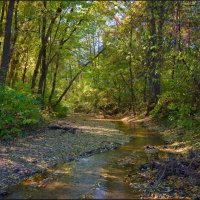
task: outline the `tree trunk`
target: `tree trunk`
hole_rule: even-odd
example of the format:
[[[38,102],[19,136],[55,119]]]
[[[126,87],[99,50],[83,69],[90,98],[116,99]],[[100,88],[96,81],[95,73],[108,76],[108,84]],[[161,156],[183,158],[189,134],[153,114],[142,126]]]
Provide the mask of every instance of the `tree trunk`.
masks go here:
[[[19,66],[19,52],[16,52],[15,57],[12,59],[11,64],[12,68],[10,70],[9,76],[6,78],[10,80],[6,82],[8,83],[7,84],[11,87],[13,88],[15,84],[16,78],[17,78],[16,74],[18,70]]]
[[[36,83],[36,81],[40,65],[42,56],[43,55],[43,51],[48,41],[48,39],[50,35],[54,24],[56,19],[57,19],[58,16],[61,12],[61,8],[58,8],[55,16],[53,18],[52,16],[51,22],[49,26],[46,34],[44,38],[43,43],[41,47],[39,52],[37,61],[34,71],[32,78],[32,80],[31,89],[34,90]]]
[[[49,98],[49,102],[48,103],[50,107],[52,104],[52,97],[53,97],[56,86],[57,72],[58,72],[59,64],[59,55],[57,55],[56,64],[55,73],[54,71],[52,86],[51,92]]]
[[[11,59],[14,51],[18,35],[18,10],[19,0],[17,0],[16,3],[17,3],[15,7],[14,20],[14,37],[11,49],[10,50],[9,59],[9,63]]]
[[[54,109],[60,102],[61,102],[63,98],[69,90],[73,84],[74,82],[82,72],[82,70],[80,70],[80,71],[76,73],[76,74],[73,78],[69,83],[68,85],[59,98],[53,106]]]
[[[18,10],[19,0],[17,0],[16,3],[17,3],[15,7],[14,18],[14,36],[11,49],[10,48],[9,59],[9,64],[7,65],[11,66],[9,72],[8,71],[7,84],[10,86],[12,86],[12,80],[14,77],[14,72],[16,68],[15,63],[16,63],[16,59],[20,59],[18,57],[19,52],[16,52],[15,58],[13,58],[14,52],[15,47],[18,35]]]
[[[149,76],[150,90],[150,97],[148,103],[147,109],[147,113],[146,114],[148,115],[150,111],[154,108],[158,100],[158,96],[159,96],[161,91],[160,80],[160,72],[159,72],[163,64],[162,46],[163,40],[163,35],[164,15],[164,5],[165,1],[159,2],[149,1],[148,3],[151,15],[150,24],[149,23],[150,33],[150,47],[154,47],[153,50],[149,47],[150,59],[149,66],[150,72]],[[155,11],[157,8],[159,13],[159,18],[158,22],[156,25]],[[156,30],[156,26],[157,25],[157,32]]]
[[[131,98],[130,107],[131,111],[135,114],[133,115],[137,114],[135,112],[135,99],[136,99],[135,97],[133,85],[134,85],[134,78],[132,68],[132,40],[133,30],[132,21],[132,17],[131,15],[130,27],[130,31],[129,46],[130,53],[129,62],[129,67],[130,83],[130,91],[131,95],[130,93]]]
[[[39,82],[38,90],[38,94],[42,95],[43,97],[44,92],[43,94],[44,88],[44,84],[46,76],[47,69],[46,60],[46,45],[45,40],[46,24],[46,15],[45,13],[43,17],[42,32],[42,43],[43,47],[42,52],[42,67],[41,74]],[[47,2],[45,1],[43,2],[44,6],[44,7],[46,11]]]
[[[27,68],[29,55],[28,52],[28,47],[27,49],[27,54],[26,61],[24,69],[22,78],[22,82],[25,83],[26,77]]]
[[[10,45],[11,35],[12,19],[14,8],[15,0],[10,0],[9,2],[7,15],[6,20],[5,33],[3,49],[2,58],[1,66],[0,77],[0,85],[3,86],[5,85],[5,83],[7,75],[9,61]]]
[[[143,102],[146,103],[147,101],[147,82],[148,78],[146,73],[144,73],[144,80],[145,78],[144,83],[143,96]]]
[[[6,1],[3,1],[2,4],[1,14],[0,23],[0,36],[3,36],[3,22],[5,10],[6,5]],[[1,40],[0,42],[0,51],[1,49]]]
[[[71,80],[68,85],[59,98],[56,102],[56,103],[52,105],[53,108],[57,108],[56,107],[62,100],[72,86],[74,82],[79,76],[82,72],[84,70],[82,69],[78,72],[77,72],[75,76]],[[83,67],[85,67],[92,63],[93,63],[94,60],[99,57],[99,55],[106,49],[102,49],[99,53],[98,51],[98,54],[94,56],[92,60],[88,61],[87,63],[82,66]]]

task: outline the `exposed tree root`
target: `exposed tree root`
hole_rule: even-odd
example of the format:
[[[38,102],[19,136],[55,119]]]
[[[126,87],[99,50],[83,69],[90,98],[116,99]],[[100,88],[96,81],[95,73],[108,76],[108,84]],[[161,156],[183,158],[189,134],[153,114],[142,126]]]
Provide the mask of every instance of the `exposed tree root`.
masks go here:
[[[149,168],[152,170],[156,170],[157,171],[157,175],[153,183],[151,183],[152,188],[155,188],[160,184],[161,180],[166,179],[170,176],[185,177],[190,177],[190,180],[191,178],[193,184],[197,186],[200,186],[200,155],[193,151],[191,151],[187,157],[188,158],[175,158],[162,161],[152,161],[149,163],[141,166],[141,169],[145,169],[145,170]]]

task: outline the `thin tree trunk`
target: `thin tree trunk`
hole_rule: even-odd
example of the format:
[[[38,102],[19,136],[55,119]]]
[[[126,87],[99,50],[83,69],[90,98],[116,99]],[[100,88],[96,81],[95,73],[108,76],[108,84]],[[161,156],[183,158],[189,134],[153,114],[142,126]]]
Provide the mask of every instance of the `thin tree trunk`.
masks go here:
[[[52,97],[53,97],[56,86],[57,72],[58,72],[59,64],[59,55],[57,55],[56,64],[55,73],[54,71],[52,86],[51,92],[49,97],[49,101],[48,103],[51,107],[52,103]]]
[[[7,75],[9,61],[10,45],[11,35],[12,19],[14,8],[15,0],[10,0],[9,2],[7,16],[6,21],[5,32],[4,43],[2,57],[1,67],[0,76],[0,85],[3,86],[5,85],[5,83]]]
[[[1,14],[0,23],[0,36],[3,36],[3,22],[5,10],[6,5],[6,1],[1,2],[3,3],[2,6]],[[0,50],[1,48],[1,41],[0,43]]]
[[[161,76],[159,72],[158,71],[162,68],[163,64],[163,51],[162,53],[163,45],[163,34],[164,16],[165,11],[164,9],[165,1],[164,1],[160,3],[159,8],[159,19],[157,27],[157,43],[158,49],[156,53],[157,53],[155,69],[154,76],[155,78],[153,82],[154,98],[155,103],[157,103],[159,95],[160,95],[161,91],[161,87],[160,78]]]
[[[7,78],[7,82],[6,80],[7,85],[10,85],[8,86],[13,87],[14,84],[12,84],[16,81],[14,80],[15,78],[15,74],[18,67],[19,61],[19,53],[18,51],[13,59],[12,58],[11,64],[12,68],[10,70],[9,74]]]
[[[146,103],[147,99],[147,83],[148,77],[147,79],[147,75],[145,72],[144,76],[145,80],[144,83],[143,96],[143,102]]]
[[[42,95],[43,93],[44,88],[44,84],[46,76],[47,67],[46,62],[46,45],[45,40],[46,24],[46,15],[45,13],[43,17],[42,30],[42,45],[44,45],[43,49],[42,50],[42,65],[41,74],[39,82],[38,90],[38,94]],[[46,11],[47,4],[46,0],[45,2],[44,0],[43,3],[45,9]]]
[[[148,65],[150,71],[149,76],[149,84],[150,92],[149,96],[150,96],[148,100],[147,109],[146,115],[149,115],[149,112],[153,109],[155,102],[154,84],[154,81],[158,81],[154,79],[156,78],[155,75],[156,61],[155,56],[152,55],[156,53],[155,49],[152,50],[151,47],[156,45],[156,25],[155,16],[154,12],[155,10],[154,6],[155,2],[149,1],[148,4],[148,8],[150,12],[151,17],[150,15],[149,28],[150,36],[148,54],[147,52]]]
[[[134,85],[134,78],[132,68],[132,53],[131,55],[132,49],[132,40],[133,30],[132,21],[132,17],[131,15],[130,27],[130,31],[129,46],[130,51],[129,54],[130,52],[129,61],[129,67],[130,83],[130,89],[131,97],[130,108],[132,112],[133,110],[134,116],[135,114],[135,99],[136,99],[135,97],[133,85]]]
[[[80,71],[76,73],[76,74],[73,78],[69,83],[68,85],[59,98],[53,106],[54,109],[60,102],[61,102],[63,98],[69,90],[73,84],[74,82],[82,72],[82,70],[80,70]]]
[[[29,57],[27,56],[29,56],[28,51],[28,47],[27,49],[27,54],[25,66],[23,73],[22,80],[23,83],[25,83],[27,70],[28,60]]]
[[[59,8],[58,8],[55,16],[53,18],[52,16],[51,22],[49,26],[46,34],[44,38],[43,43],[41,47],[39,52],[37,61],[34,71],[32,78],[32,80],[31,89],[34,90],[36,83],[36,81],[39,69],[41,63],[41,59],[43,54],[43,51],[48,41],[48,39],[52,30],[53,26],[55,22],[55,21],[60,13],[61,13],[61,9]]]
[[[53,108],[57,108],[55,107],[61,102],[63,98],[71,88],[74,82],[79,76],[82,72],[84,70],[82,69],[78,72],[77,72],[75,76],[71,80],[68,85],[59,98],[56,102],[56,103],[52,105]],[[93,63],[93,62],[97,57],[98,59],[98,56],[106,49],[102,49],[99,53],[98,51],[98,54],[94,56],[92,60],[88,61],[87,63],[82,66],[83,67],[85,67],[92,63]]]
[[[59,46],[59,50],[62,49],[63,45],[69,40],[76,31],[77,29],[77,25],[80,25],[83,20],[82,18],[77,24],[75,28],[71,31],[69,35],[66,39],[62,38],[60,41]],[[56,56],[59,54],[57,50],[52,56],[50,59],[50,55],[48,61],[46,64],[46,68],[48,69],[48,67]],[[59,20],[58,26],[56,32],[57,32],[60,24],[60,22]],[[57,33],[56,33],[55,34],[53,41],[55,41],[55,38]],[[50,46],[50,50],[51,52],[51,48]],[[46,74],[47,76],[47,71]],[[61,21],[61,18],[60,19]],[[39,70],[39,67],[38,68]],[[38,74],[38,71],[37,72]],[[46,77],[45,78],[46,80]]]
[[[19,0],[17,0],[16,3],[17,3],[15,7],[14,20],[14,37],[11,49],[10,48],[9,61],[10,61],[12,57],[15,47],[18,35],[18,10]]]
[[[16,3],[17,3],[15,7],[14,18],[14,36],[11,49],[10,48],[9,59],[9,64],[7,65],[11,66],[9,71],[8,74],[7,81],[7,83],[10,87],[12,84],[12,80],[14,77],[14,73],[16,66],[15,67],[16,59],[14,58],[12,59],[14,52],[15,47],[18,35],[18,10],[19,0],[17,0]],[[18,51],[15,56],[17,57]]]
[[[130,93],[131,99],[130,106],[131,112],[132,110],[135,116],[135,98],[133,86],[133,82],[134,76],[133,78],[132,63],[132,57],[130,54],[129,63],[129,68],[130,82]]]

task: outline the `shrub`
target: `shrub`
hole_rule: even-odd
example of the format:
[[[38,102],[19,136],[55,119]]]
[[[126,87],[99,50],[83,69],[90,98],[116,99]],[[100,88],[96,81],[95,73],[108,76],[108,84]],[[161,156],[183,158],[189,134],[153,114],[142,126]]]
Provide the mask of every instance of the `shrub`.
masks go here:
[[[61,104],[59,104],[59,106],[58,104],[54,110],[55,113],[57,117],[62,118],[62,117],[66,117],[69,112],[69,108],[68,107]]]
[[[197,109],[195,103],[191,102],[189,98],[185,98],[177,92],[176,93],[169,92],[171,93],[167,92],[160,96],[158,103],[157,104],[151,113],[155,118],[163,120],[173,126],[183,127],[189,129],[191,129],[198,125],[197,120],[195,120],[194,115]]]
[[[41,120],[40,107],[37,101],[34,97],[29,94],[24,94],[26,93],[16,91],[10,88],[6,87],[7,88],[0,88],[0,137],[4,139],[9,139],[15,136],[18,136],[22,134],[22,131],[25,126],[36,124]]]

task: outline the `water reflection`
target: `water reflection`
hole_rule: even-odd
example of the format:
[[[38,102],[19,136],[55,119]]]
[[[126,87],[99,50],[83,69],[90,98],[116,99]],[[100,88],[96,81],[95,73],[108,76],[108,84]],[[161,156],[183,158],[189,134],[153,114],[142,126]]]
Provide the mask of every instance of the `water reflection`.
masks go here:
[[[11,194],[6,198],[11,199],[25,199],[29,198],[34,199],[62,199],[83,198],[112,199],[110,198],[119,199],[127,199],[138,198],[140,194],[139,190],[133,189],[126,183],[124,178],[127,174],[127,168],[120,164],[120,162],[126,160],[125,158],[131,155],[135,164],[135,174],[137,174],[137,165],[148,159],[142,148],[146,145],[161,145],[163,142],[159,135],[154,133],[134,124],[130,125],[126,125],[121,122],[114,122],[118,128],[126,134],[130,134],[134,137],[129,143],[122,146],[117,150],[104,153],[81,159],[79,161],[75,161],[59,166],[52,170],[47,171],[46,173],[23,182],[17,186],[11,188],[10,192]],[[135,184],[139,181],[141,181],[136,179]]]

